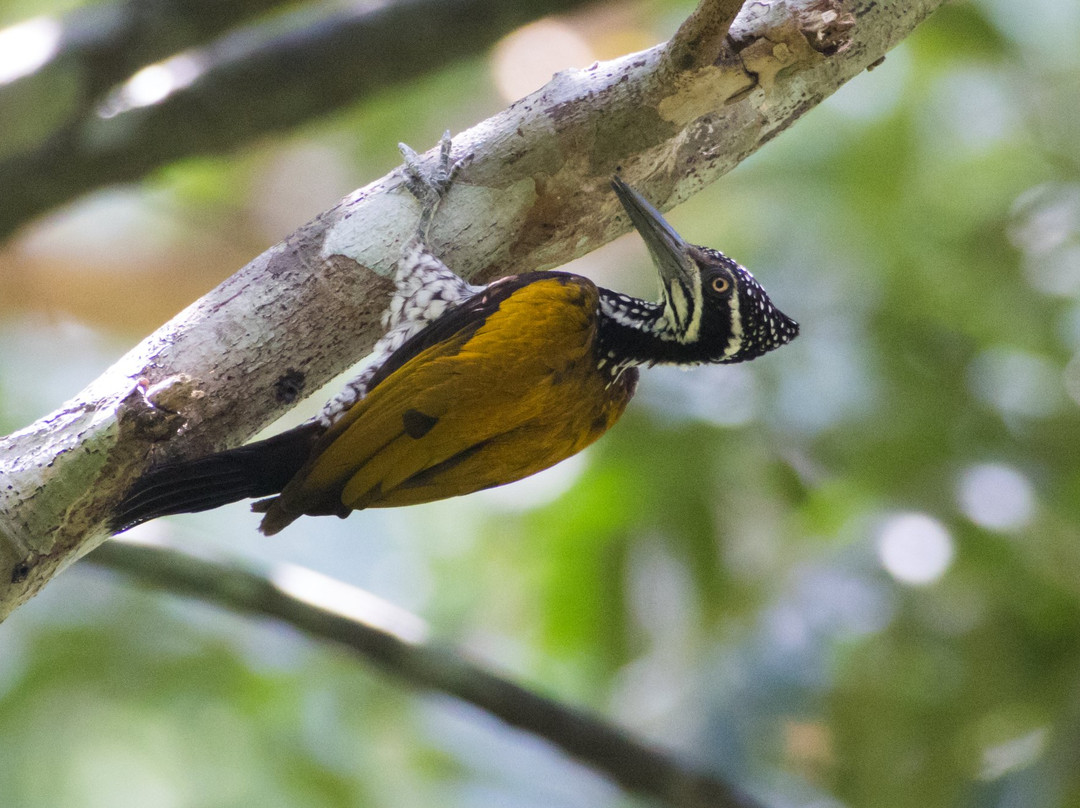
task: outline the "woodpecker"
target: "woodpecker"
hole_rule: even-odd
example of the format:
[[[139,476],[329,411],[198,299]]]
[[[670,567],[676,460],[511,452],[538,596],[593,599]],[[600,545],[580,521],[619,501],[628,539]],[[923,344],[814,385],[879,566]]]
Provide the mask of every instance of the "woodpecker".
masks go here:
[[[245,498],[268,497],[252,505],[264,515],[259,529],[272,536],[302,515],[346,515],[357,509],[413,505],[465,494],[522,479],[581,451],[615,424],[635,392],[640,366],[746,362],[795,339],[799,325],[778,310],[749,271],[715,249],[687,244],[643,196],[617,176],[610,183],[631,222],[645,242],[660,277],[660,301],[650,302],[598,287],[585,277],[555,270],[507,276],[486,286],[470,286],[427,249],[427,232],[435,211],[461,165],[450,160],[451,144],[446,135],[435,170],[422,169],[419,156],[403,145],[407,186],[423,205],[417,234],[405,245],[395,273],[395,292],[383,319],[388,331],[374,348],[374,361],[311,421],[267,439],[197,459],[164,464],[141,477],[123,499],[110,523],[117,532],[158,516],[205,510]]]

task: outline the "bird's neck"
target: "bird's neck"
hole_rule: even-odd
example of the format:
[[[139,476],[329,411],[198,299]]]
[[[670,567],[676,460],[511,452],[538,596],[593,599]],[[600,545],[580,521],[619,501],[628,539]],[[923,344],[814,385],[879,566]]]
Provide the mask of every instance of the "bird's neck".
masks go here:
[[[678,340],[663,303],[650,302],[602,289],[600,293],[599,358],[602,368],[617,374],[623,368],[659,364],[695,364],[700,361],[691,357],[686,345]]]

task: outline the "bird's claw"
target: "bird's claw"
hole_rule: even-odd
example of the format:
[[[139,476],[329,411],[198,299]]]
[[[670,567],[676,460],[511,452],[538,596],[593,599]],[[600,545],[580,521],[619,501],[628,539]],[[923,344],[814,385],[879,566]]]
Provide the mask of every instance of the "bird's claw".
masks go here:
[[[461,169],[472,160],[471,153],[455,161],[451,159],[452,140],[448,129],[441,138],[437,165],[432,169],[425,168],[421,163],[420,155],[404,143],[399,143],[399,149],[404,159],[406,184],[410,191],[423,206],[418,230],[421,236],[425,239],[436,209],[449,190]]]

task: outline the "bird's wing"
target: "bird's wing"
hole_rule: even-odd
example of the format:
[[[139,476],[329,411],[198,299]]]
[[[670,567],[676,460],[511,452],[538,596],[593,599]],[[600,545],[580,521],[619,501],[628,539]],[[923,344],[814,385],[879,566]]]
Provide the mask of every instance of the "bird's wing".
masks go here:
[[[603,389],[585,391],[571,386],[577,378],[596,384],[593,351],[596,336],[598,291],[587,279],[562,273],[534,273],[503,280],[440,318],[400,348],[381,367],[366,398],[354,405],[326,434],[311,461],[285,489],[274,507],[294,516],[325,505],[330,494],[348,509],[428,501],[477,490],[531,474],[578,451],[611,424],[596,424],[596,411]]]

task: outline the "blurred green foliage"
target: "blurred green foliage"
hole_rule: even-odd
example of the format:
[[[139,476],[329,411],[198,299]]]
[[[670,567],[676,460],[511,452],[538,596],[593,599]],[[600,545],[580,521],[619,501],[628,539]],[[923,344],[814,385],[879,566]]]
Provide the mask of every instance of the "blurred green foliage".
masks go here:
[[[1080,12],[1073,4],[985,0],[946,6],[872,72],[861,76],[724,180],[671,214],[672,221],[690,240],[719,246],[750,267],[804,330],[798,342],[748,367],[649,372],[625,421],[577,462],[511,489],[403,511],[357,514],[344,523],[300,525],[281,541],[259,539],[243,507],[146,527],[183,544],[208,544],[319,567],[422,613],[439,632],[544,692],[592,708],[749,786],[773,805],[844,805],[883,808],[1080,806],[1080,359],[1080,131],[1080,56],[1073,46]],[[131,592],[122,580],[79,565],[0,628],[0,794],[9,806],[186,805],[583,806],[631,804],[602,780],[461,705],[408,691],[288,632],[169,597]],[[289,142],[330,144],[346,153],[357,184],[396,163],[396,141],[422,146],[501,107],[480,59],[297,134]],[[55,333],[10,315],[0,322],[0,402],[10,429],[49,409],[101,369],[117,336],[64,341],[66,383],[26,368],[56,349]],[[278,148],[269,143],[240,159],[194,161],[170,168],[152,182],[181,220],[195,209],[244,209],[246,192]],[[624,253],[603,251],[592,266],[613,287],[646,289],[652,272],[641,249],[633,267],[603,265]]]

